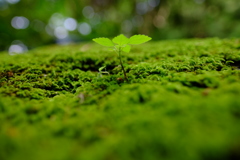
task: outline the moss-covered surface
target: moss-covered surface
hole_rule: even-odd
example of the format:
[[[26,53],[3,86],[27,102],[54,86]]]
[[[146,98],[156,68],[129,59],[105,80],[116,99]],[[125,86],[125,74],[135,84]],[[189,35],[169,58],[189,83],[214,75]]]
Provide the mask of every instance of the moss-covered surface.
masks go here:
[[[0,52],[0,160],[7,160],[125,160],[136,159],[140,160],[165,159],[174,160],[178,159],[189,160],[240,159],[240,39],[224,40],[214,38],[212,39],[198,39],[171,41],[151,42],[133,48],[130,54],[122,55],[130,82],[123,82],[123,77],[116,54],[100,46],[91,43],[87,44],[60,46],[50,46],[34,50],[27,54],[11,56]],[[98,76],[98,68],[106,65],[109,75]]]

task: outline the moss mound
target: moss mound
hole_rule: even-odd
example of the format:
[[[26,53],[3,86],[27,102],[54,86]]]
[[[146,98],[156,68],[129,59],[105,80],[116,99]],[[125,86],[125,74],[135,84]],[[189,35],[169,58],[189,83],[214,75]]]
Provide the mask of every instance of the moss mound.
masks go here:
[[[62,46],[52,46],[36,49],[27,54],[10,56],[5,53],[0,53],[0,160],[7,160],[94,160],[98,160],[163,159],[175,160],[180,159],[189,160],[240,159],[240,68],[240,39],[223,39],[212,38],[154,42],[150,42],[140,46],[133,47],[131,53],[123,55],[123,61],[127,71],[129,83],[123,81],[123,77],[116,54],[93,43],[86,44]],[[98,68],[106,66],[109,75],[98,73]]]

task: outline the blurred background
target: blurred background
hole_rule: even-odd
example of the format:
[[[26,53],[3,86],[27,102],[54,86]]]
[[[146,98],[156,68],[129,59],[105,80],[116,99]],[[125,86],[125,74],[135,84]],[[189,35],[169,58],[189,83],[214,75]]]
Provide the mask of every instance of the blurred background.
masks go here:
[[[154,40],[192,38],[217,37],[223,38],[240,37],[240,4],[239,0],[33,0],[0,0],[0,51],[6,50],[10,53],[22,53],[33,48],[49,44],[65,44],[75,42],[89,41],[93,38],[100,37],[107,37],[111,38],[121,33],[130,36],[134,34],[145,34],[151,36]]]

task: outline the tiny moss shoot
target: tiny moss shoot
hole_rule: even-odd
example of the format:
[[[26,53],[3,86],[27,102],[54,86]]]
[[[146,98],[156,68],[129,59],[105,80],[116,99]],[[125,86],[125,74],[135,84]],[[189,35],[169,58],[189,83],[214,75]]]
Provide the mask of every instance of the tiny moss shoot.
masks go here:
[[[100,67],[99,70],[97,77],[98,79],[101,78],[102,78],[103,74],[108,74],[109,76],[109,72],[106,71],[106,67],[107,66],[102,66],[104,67]],[[105,68],[105,71],[102,70],[104,70]]]
[[[119,60],[124,76],[125,80],[128,81],[127,75],[122,62],[121,56],[122,52],[124,52],[129,53],[131,49],[131,45],[137,45],[142,44],[146,42],[151,40],[152,38],[149,37],[145,35],[135,35],[129,38],[128,38],[122,34],[119,34],[121,35],[115,37],[111,40],[108,38],[106,38],[102,37],[93,39],[93,41],[103,46],[109,47],[113,49],[118,55]]]

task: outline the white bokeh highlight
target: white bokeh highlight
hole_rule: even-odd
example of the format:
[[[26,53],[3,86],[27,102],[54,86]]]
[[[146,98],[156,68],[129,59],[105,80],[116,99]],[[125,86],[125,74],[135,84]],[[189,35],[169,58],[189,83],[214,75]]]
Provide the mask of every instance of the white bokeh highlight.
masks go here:
[[[19,2],[21,0],[6,0],[7,2],[11,4],[15,4]]]
[[[79,33],[83,35],[87,35],[91,33],[92,31],[91,27],[88,23],[84,22],[79,24],[78,29]]]
[[[13,41],[12,45],[9,47],[8,51],[9,55],[11,55],[20,54],[25,52],[29,50],[28,49],[27,46],[20,41],[18,40],[14,41]]]
[[[20,16],[16,16],[12,18],[11,23],[12,27],[16,29],[26,29],[29,25],[29,21],[26,17]]]
[[[75,19],[71,18],[66,18],[68,19],[65,19],[64,23],[64,27],[68,30],[70,31],[74,31],[77,27],[77,21]]]
[[[59,39],[63,39],[67,38],[68,34],[68,32],[66,28],[64,27],[61,26],[57,27],[54,29],[54,33],[55,37]]]

